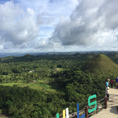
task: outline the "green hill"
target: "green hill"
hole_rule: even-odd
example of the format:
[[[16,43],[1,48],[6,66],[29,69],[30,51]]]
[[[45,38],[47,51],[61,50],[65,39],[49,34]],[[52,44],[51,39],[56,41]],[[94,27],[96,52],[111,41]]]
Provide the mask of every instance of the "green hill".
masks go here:
[[[93,57],[93,58],[87,61],[84,67],[84,71],[86,71],[94,73],[100,73],[98,72],[103,73],[107,73],[105,74],[112,73],[116,73],[118,69],[118,65],[113,62],[109,57],[103,54],[100,54]]]

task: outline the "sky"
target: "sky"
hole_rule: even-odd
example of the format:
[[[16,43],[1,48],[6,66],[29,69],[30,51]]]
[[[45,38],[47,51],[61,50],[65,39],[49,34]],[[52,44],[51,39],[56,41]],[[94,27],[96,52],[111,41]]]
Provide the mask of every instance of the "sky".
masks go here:
[[[0,0],[0,52],[5,52],[9,53],[18,52],[55,52],[88,51],[118,51],[118,0]]]

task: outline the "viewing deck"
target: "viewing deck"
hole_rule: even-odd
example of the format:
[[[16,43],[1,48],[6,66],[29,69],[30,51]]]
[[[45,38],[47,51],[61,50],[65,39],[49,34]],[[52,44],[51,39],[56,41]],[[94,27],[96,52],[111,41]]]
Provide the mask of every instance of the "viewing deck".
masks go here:
[[[110,88],[110,100],[109,98],[107,109],[104,109],[100,111],[100,112],[96,114],[89,118],[118,118],[118,89],[114,89]]]

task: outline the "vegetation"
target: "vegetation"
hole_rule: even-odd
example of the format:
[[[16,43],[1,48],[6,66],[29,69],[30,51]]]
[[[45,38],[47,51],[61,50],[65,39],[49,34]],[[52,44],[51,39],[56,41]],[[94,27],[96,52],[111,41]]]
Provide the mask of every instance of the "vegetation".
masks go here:
[[[26,55],[22,57],[6,57],[0,59],[0,112],[7,115],[11,118],[50,118],[56,115],[57,112],[62,112],[63,108],[69,107],[71,113],[72,112],[76,111],[76,104],[78,101],[82,109],[87,103],[88,96],[93,94],[97,94],[97,99],[100,99],[104,97],[105,87],[104,83],[106,78],[111,77],[109,78],[114,78],[118,75],[117,70],[118,68],[116,59],[118,54],[116,53],[107,53],[106,55],[93,53],[83,54],[75,53],[77,54],[51,54],[35,56],[30,55]]]
[[[116,70],[118,70],[118,65],[111,60],[108,56],[101,54],[98,55],[94,56],[93,58],[86,62],[85,67],[84,65],[85,70],[90,72],[98,74],[99,73],[108,74],[106,75],[111,76],[109,75],[114,73],[116,76],[117,72]]]

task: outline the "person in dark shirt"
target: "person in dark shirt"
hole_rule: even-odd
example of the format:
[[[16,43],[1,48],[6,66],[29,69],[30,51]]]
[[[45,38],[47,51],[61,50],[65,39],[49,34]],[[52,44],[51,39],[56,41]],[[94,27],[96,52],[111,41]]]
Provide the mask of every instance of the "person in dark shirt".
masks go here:
[[[118,76],[116,79],[116,88],[118,88]]]
[[[111,88],[113,88],[113,85],[114,83],[112,79],[110,81]]]

